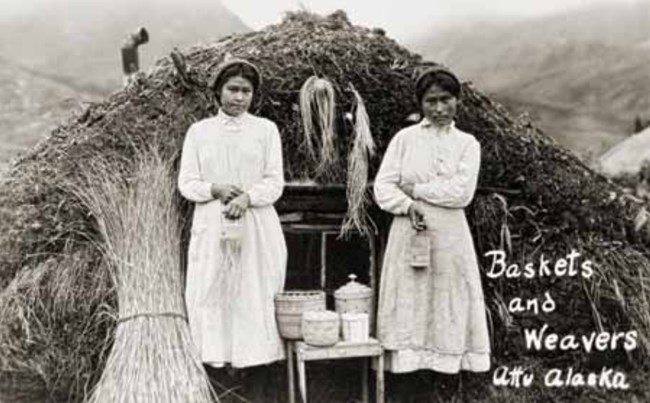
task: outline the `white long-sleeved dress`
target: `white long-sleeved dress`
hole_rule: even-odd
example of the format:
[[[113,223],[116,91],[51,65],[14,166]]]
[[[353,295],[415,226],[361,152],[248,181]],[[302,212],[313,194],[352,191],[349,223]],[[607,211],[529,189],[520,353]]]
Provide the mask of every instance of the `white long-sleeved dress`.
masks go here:
[[[474,247],[464,210],[474,196],[480,163],[480,145],[474,137],[457,129],[453,124],[444,128],[438,128],[424,118],[420,123],[407,127],[396,134],[388,146],[374,184],[375,199],[380,207],[394,215],[384,258],[380,287],[378,321],[378,336],[387,350],[387,368],[393,372],[407,372],[423,369],[429,369],[445,373],[455,373],[460,370],[487,371],[490,366],[490,349],[484,299]],[[417,269],[410,266],[407,253],[410,238],[415,232],[406,213],[414,200],[397,187],[402,183],[415,183],[413,198],[423,202],[427,231],[431,244],[431,265],[426,269]]]
[[[234,118],[221,111],[214,117],[202,120],[192,125],[187,132],[182,153],[178,184],[181,195],[195,203],[188,257],[186,291],[185,295],[191,333],[195,345],[199,350],[202,361],[216,367],[229,363],[235,367],[246,367],[277,361],[284,357],[283,345],[277,329],[274,311],[274,295],[283,289],[286,270],[287,250],[279,219],[273,204],[281,195],[284,186],[281,142],[277,126],[271,121],[246,113]],[[219,291],[223,289],[217,283],[218,271],[223,269],[220,242],[224,205],[211,196],[211,183],[237,185],[250,195],[250,206],[242,218],[243,226],[237,296],[226,301]]]

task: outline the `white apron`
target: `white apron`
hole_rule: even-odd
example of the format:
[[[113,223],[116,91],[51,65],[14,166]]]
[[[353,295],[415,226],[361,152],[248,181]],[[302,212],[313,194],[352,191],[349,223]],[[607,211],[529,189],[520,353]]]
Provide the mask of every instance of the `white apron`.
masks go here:
[[[215,117],[201,121],[191,127],[186,137],[179,176],[179,189],[184,196],[196,203],[194,212],[188,256],[186,302],[192,338],[204,363],[219,367],[228,363],[235,367],[246,367],[269,363],[284,358],[283,345],[277,329],[274,308],[274,295],[283,290],[286,269],[287,251],[278,215],[272,205],[281,195],[283,185],[280,137],[276,125],[267,120],[246,114],[233,118],[221,112]],[[238,268],[228,280],[233,282],[236,294],[231,297],[223,295],[223,288],[216,282],[223,268],[221,234],[224,205],[210,195],[210,183],[237,185],[249,193],[251,206],[242,218],[243,232]]]

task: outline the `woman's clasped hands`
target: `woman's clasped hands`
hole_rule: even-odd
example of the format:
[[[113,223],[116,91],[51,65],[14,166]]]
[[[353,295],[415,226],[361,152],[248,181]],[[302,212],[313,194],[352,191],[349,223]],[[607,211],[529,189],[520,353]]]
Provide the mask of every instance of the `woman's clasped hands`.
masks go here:
[[[213,184],[211,190],[212,196],[219,200],[225,205],[224,214],[228,219],[238,219],[243,215],[250,205],[250,196],[240,188],[234,185],[221,185]]]
[[[408,210],[408,214],[412,227],[418,231],[424,230],[427,228],[426,223],[424,217],[424,212],[420,201],[414,201],[410,206]],[[404,183],[399,185],[398,185],[401,191],[403,192],[411,198],[414,199],[414,183]]]

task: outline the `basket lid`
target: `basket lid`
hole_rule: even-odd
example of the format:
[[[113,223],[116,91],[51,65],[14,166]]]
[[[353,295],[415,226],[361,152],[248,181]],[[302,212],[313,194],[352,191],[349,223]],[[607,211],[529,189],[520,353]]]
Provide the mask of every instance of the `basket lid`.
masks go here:
[[[351,297],[366,297],[372,295],[372,289],[356,281],[357,276],[355,274],[351,274],[347,277],[351,280],[346,284],[335,291],[334,294],[336,298]]]

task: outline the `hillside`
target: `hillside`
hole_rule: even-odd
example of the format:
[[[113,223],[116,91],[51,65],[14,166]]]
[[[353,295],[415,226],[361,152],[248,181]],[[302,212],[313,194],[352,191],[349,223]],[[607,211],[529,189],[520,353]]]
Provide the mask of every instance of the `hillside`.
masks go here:
[[[433,32],[416,40],[415,47],[429,57],[434,57],[456,70],[465,79],[472,81],[516,109],[524,107],[537,117],[540,127],[561,143],[582,155],[597,155],[626,136],[636,115],[646,116],[650,113],[650,74],[650,4],[646,1],[632,4],[590,6],[565,13],[524,21],[474,24]]]
[[[41,137],[52,130],[58,125],[65,120],[68,115],[81,108],[84,102],[100,99],[95,93],[78,88],[72,88],[64,82],[58,81],[52,77],[42,76],[32,73],[5,60],[0,59],[0,127],[0,172],[11,158],[30,147]]]
[[[228,34],[247,31],[247,27],[218,1],[194,0],[190,3],[170,0],[140,0],[136,2],[125,0],[89,3],[82,0],[68,0],[65,4],[51,2],[38,9],[24,13],[9,20],[0,18],[0,101],[3,106],[0,110],[0,168],[19,151],[34,144],[63,120],[83,102],[107,95],[119,89],[122,85],[120,49],[128,34],[143,25],[150,32],[150,41],[140,49],[140,63],[143,70],[150,68],[155,60],[166,55],[176,46],[183,48],[196,44],[212,42]]]

